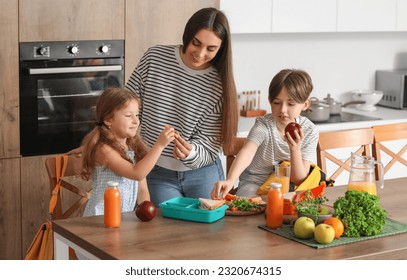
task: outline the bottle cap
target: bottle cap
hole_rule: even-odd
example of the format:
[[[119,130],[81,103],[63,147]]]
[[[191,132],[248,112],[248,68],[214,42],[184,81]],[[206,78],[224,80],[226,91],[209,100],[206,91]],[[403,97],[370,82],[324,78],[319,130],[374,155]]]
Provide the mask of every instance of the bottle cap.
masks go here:
[[[281,188],[282,186],[282,184],[281,183],[273,182],[271,183],[270,184],[270,188]]]
[[[108,181],[107,184],[108,186],[112,187],[116,187],[120,184],[118,182],[112,181]]]

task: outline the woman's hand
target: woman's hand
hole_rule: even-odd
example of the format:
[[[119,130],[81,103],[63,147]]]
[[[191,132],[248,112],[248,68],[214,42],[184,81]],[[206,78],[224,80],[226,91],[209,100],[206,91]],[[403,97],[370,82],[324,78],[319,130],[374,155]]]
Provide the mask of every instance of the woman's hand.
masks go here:
[[[175,132],[174,147],[173,154],[176,159],[183,159],[189,156],[190,153],[192,149],[192,145],[180,136],[178,132]]]
[[[214,184],[214,187],[211,192],[211,197],[212,199],[216,199],[219,198],[221,193],[222,193],[222,198],[224,199],[225,197],[234,186],[234,182],[230,181],[231,180],[228,180],[224,181],[219,181]]]

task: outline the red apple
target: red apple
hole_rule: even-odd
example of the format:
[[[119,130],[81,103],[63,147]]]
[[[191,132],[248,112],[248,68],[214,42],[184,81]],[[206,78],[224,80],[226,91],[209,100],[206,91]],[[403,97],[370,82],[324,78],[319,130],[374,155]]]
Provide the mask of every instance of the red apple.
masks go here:
[[[137,206],[135,213],[138,218],[142,221],[149,221],[153,219],[156,215],[156,207],[152,202],[148,201],[143,201],[142,203]]]
[[[290,122],[285,128],[285,135],[288,132],[294,140],[296,138],[294,133],[296,129],[299,134],[301,127],[298,123],[294,122]]]

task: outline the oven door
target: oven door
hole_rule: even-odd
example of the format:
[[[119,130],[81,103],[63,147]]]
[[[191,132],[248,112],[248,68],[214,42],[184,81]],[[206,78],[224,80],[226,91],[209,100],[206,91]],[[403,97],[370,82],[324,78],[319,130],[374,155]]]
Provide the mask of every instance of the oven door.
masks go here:
[[[103,89],[110,87],[123,87],[123,58],[108,59],[67,60],[61,61],[41,61],[21,62],[20,69],[20,132],[21,152],[22,156],[44,155],[49,154],[64,153],[79,146],[83,138],[95,125],[95,107],[97,99]]]

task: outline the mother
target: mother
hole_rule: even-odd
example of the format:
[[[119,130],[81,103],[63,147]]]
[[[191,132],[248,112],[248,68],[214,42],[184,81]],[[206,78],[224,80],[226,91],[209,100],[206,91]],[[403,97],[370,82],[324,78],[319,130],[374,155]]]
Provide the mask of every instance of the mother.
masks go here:
[[[214,8],[204,8],[192,15],[185,27],[183,38],[183,45],[159,45],[149,48],[143,56],[125,86],[142,99],[141,118],[141,135],[151,147],[164,125],[171,125],[178,133],[176,139],[163,152],[155,167],[147,177],[151,200],[157,205],[163,201],[177,196],[196,197],[209,197],[215,182],[223,180],[224,174],[219,155],[223,143],[228,144],[236,133],[238,116],[237,97],[232,68],[232,56],[229,25],[226,16],[220,11]]]

